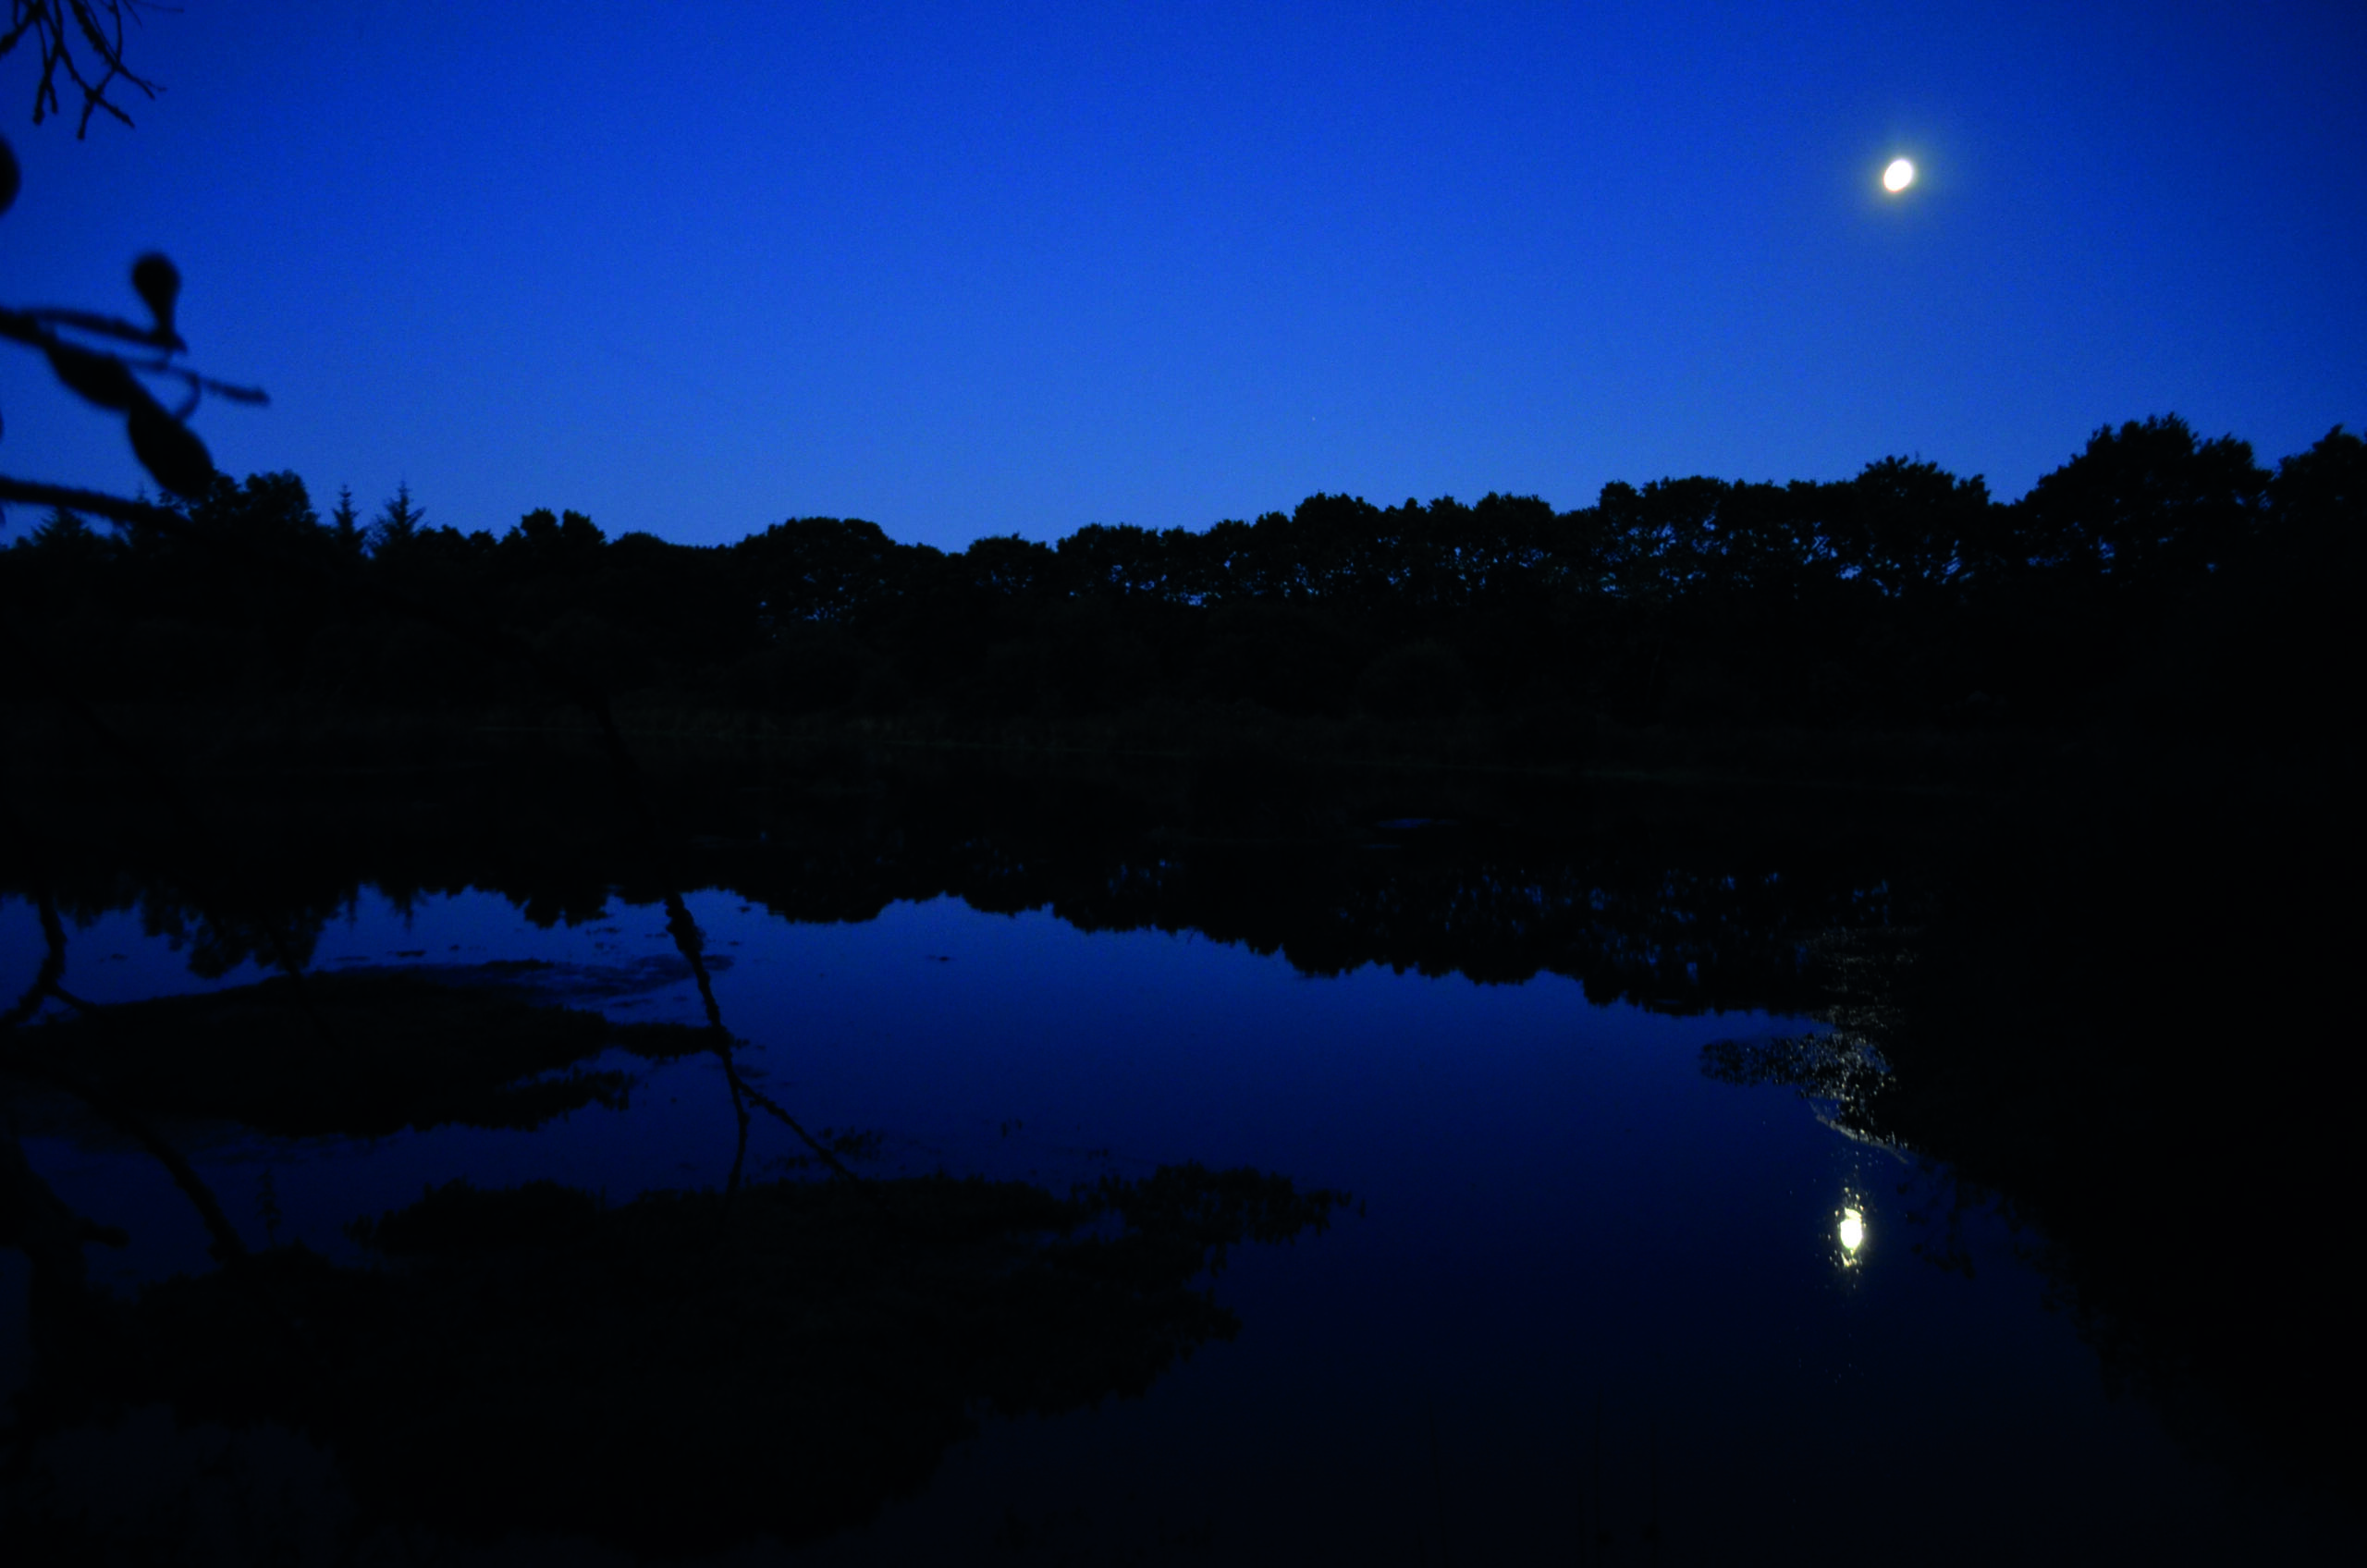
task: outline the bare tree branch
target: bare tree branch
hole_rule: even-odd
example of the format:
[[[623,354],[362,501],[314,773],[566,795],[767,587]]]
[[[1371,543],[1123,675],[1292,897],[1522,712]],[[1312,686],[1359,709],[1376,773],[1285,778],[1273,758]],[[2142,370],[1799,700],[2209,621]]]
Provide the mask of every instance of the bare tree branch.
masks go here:
[[[5,57],[29,37],[40,61],[32,116],[35,125],[59,111],[58,79],[62,72],[82,97],[76,138],[85,138],[92,116],[100,110],[128,127],[134,122],[108,94],[120,81],[153,102],[160,85],[129,68],[124,58],[125,23],[138,23],[144,9],[165,9],[140,0],[11,0],[11,23],[6,34],[0,36],[0,57]]]
[[[753,1086],[737,1078],[734,1074],[736,1091],[746,1095],[751,1101],[787,1126],[826,1165],[836,1174],[848,1180],[860,1182],[862,1179],[843,1163],[828,1147],[818,1141],[784,1109]]]

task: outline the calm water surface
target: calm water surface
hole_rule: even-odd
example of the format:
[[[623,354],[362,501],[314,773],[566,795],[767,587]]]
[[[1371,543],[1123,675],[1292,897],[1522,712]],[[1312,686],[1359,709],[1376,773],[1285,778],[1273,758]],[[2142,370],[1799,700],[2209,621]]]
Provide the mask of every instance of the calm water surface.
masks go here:
[[[2015,1233],[1986,1208],[1956,1216],[1954,1238],[1970,1270],[1937,1267],[1944,1175],[1834,1130],[1812,1100],[1704,1077],[1701,1047],[1802,1028],[1755,1013],[1682,1017],[1588,1002],[1577,983],[1550,974],[1510,986],[1366,968],[1331,979],[1191,934],[1081,932],[1046,913],[985,914],[952,898],[897,904],[863,924],[791,924],[723,893],[690,898],[715,960],[717,1000],[767,1091],[812,1127],[879,1133],[868,1174],[942,1170],[1068,1184],[1185,1161],[1265,1169],[1355,1196],[1326,1232],[1235,1253],[1212,1287],[1243,1322],[1134,1399],[1054,1419],[986,1420],[920,1494],[890,1504],[874,1525],[786,1556],[810,1562],[1541,1562],[2306,1560],[2323,1550],[2287,1502],[2252,1494],[2171,1443],[2146,1405],[2113,1396]],[[531,1133],[445,1128],[372,1140],[271,1140],[225,1127],[177,1129],[251,1243],[291,1240],[358,1262],[340,1227],[460,1175],[486,1187],[546,1177],[622,1199],[650,1188],[718,1186],[732,1162],[735,1127],[719,1067],[704,1056],[661,1066],[610,1053],[637,1080],[628,1109],[584,1109]],[[492,962],[541,959],[534,991],[624,1020],[698,1021],[700,1004],[656,908],[612,900],[602,918],[540,929],[497,895],[471,892],[398,909],[369,893],[319,938],[316,970],[407,966],[463,977]],[[24,1128],[28,1156],[71,1207],[131,1231],[124,1251],[91,1250],[94,1279],[121,1290],[206,1264],[203,1232],[157,1166],[68,1120]],[[251,966],[209,983],[125,912],[75,932],[67,986],[104,1003],[261,979]],[[23,1262],[0,1253],[7,1385],[26,1377]],[[41,949],[31,910],[0,907],[0,954],[28,975]],[[752,1177],[791,1168],[803,1145],[760,1117],[747,1156]]]

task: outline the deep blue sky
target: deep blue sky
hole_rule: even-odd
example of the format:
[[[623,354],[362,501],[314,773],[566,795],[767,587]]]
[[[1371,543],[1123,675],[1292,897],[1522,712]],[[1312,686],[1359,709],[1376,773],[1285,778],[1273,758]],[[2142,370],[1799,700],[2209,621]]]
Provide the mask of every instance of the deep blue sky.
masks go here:
[[[189,0],[137,34],[133,57],[168,89],[129,129],[30,124],[29,60],[0,64],[0,120],[26,168],[26,192],[0,224],[0,289],[9,300],[133,308],[124,269],[140,250],[164,248],[188,276],[182,324],[204,369],[270,388],[269,410],[208,406],[197,423],[227,470],[296,469],[324,505],[348,482],[369,510],[406,478],[434,522],[502,530],[533,506],[576,507],[607,529],[717,543],[792,515],[862,515],[900,538],[955,546],[990,532],[1054,538],[1089,521],[1199,527],[1342,489],[1382,501],[1507,490],[1581,506],[1613,478],[1842,478],[1885,454],[1919,455],[2016,496],[2105,423],[2173,410],[2278,458],[2367,413],[2367,8],[2355,4],[1954,6],[774,6]],[[68,401],[23,353],[0,357],[0,472],[129,489],[140,482],[117,429]],[[1879,169],[1903,153],[1924,170],[1906,200],[1881,197]]]

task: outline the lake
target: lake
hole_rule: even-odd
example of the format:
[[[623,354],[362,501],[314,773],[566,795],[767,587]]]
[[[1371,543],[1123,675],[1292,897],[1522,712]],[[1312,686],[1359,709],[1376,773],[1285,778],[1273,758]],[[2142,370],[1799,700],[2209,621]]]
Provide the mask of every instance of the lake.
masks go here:
[[[677,1443],[666,1390],[751,1364],[752,1404],[693,1403],[746,1473],[677,1537],[665,1494],[607,1509],[636,1473],[665,1493],[664,1455],[626,1455],[607,1479],[518,1480],[401,1518],[310,1392],[239,1402],[179,1366],[119,1378],[43,1437],[6,1495],[16,1517],[322,1561],[391,1561],[399,1539],[471,1560],[619,1562],[680,1550],[738,1562],[1406,1562],[2352,1561],[2360,1540],[2343,1506],[2193,1435],[2117,1374],[2049,1235],[2025,1210],[1850,1109],[1851,1084],[1898,1071],[1864,1048],[1842,1079],[1731,1068],[1848,1035],[1811,985],[1825,928],[1922,930],[1911,869],[1893,878],[1877,854],[1797,866],[1722,848],[1654,860],[1392,818],[1303,849],[1149,837],[1036,887],[1011,846],[957,834],[964,872],[877,873],[926,835],[874,829],[874,872],[854,877],[769,836],[715,839],[682,900],[694,940],[647,883],[583,875],[556,895],[448,866],[432,886],[353,872],[279,908],[325,1009],[399,982],[680,1029],[601,1042],[522,1076],[557,1095],[550,1115],[461,1113],[365,1132],[154,1096],[146,1109],[252,1250],[279,1305],[225,1305],[205,1225],[162,1163],[55,1082],[7,1080],[25,1159],[72,1212],[126,1232],[126,1245],[86,1248],[91,1281],[125,1314],[178,1276],[185,1291],[122,1331],[188,1348],[207,1315],[284,1312],[349,1399],[394,1320],[322,1305],[385,1278],[445,1280],[401,1313],[509,1291],[546,1319],[625,1285],[579,1260],[546,1277],[461,1249],[390,1251],[401,1212],[450,1194],[580,1194],[579,1225],[623,1224],[644,1193],[699,1194],[663,1223],[722,1228],[796,1223],[827,1239],[779,1266],[797,1281],[708,1322],[697,1290],[521,1344],[579,1346],[506,1400],[561,1405],[648,1365],[619,1442]],[[247,996],[276,966],[157,885],[121,876],[68,919],[65,988],[99,1009],[173,995]],[[954,1264],[903,1194],[966,1192],[1036,1204]],[[0,1252],[0,1381],[18,1396],[42,1387],[27,1255]],[[0,959],[21,987],[45,950],[34,903],[0,903]],[[1227,1231],[1212,1174],[1241,1169],[1290,1183],[1257,1189]],[[888,1458],[820,1491],[790,1478],[873,1447]],[[1133,1243],[1174,1253],[1184,1264],[1118,1277],[1102,1260]],[[843,1251],[845,1230],[910,1238],[918,1263]],[[1188,1194],[1159,1219],[1141,1197],[1182,1170]],[[620,1230],[583,1243],[610,1270],[633,1255]],[[842,1297],[813,1274],[889,1269]],[[31,1032],[88,1030],[53,998]],[[731,1046],[715,1052],[693,952]]]

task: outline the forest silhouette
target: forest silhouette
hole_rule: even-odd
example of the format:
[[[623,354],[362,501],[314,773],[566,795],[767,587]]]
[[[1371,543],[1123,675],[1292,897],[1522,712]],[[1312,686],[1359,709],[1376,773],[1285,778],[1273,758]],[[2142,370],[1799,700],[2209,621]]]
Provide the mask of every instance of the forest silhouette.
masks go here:
[[[727,546],[684,546],[636,533],[610,541],[582,513],[533,510],[501,534],[431,524],[405,489],[365,528],[347,496],[325,523],[296,475],[259,474],[165,509],[183,526],[98,529],[61,507],[0,553],[0,602],[28,644],[54,652],[48,677],[102,699],[129,721],[139,709],[445,716],[467,727],[552,710],[552,668],[660,723],[762,721],[796,729],[1006,741],[1132,733],[1204,748],[1281,735],[1300,751],[1421,750],[1509,766],[1620,761],[1642,731],[1977,737],[2226,731],[2287,740],[2324,715],[2341,590],[2355,568],[2367,447],[2341,428],[2267,472],[2236,438],[2201,439],[2176,416],[2106,427],[2015,504],[1930,464],[1886,459],[1846,483],[1739,484],[1699,478],[1607,486],[1595,506],[1561,513],[1532,496],[1379,507],[1338,495],[1200,532],[1090,525],[1049,545],[1000,536],[949,555],[850,519],[793,519]],[[522,639],[531,658],[488,664],[455,616]],[[404,601],[444,606],[443,626],[401,611]]]

